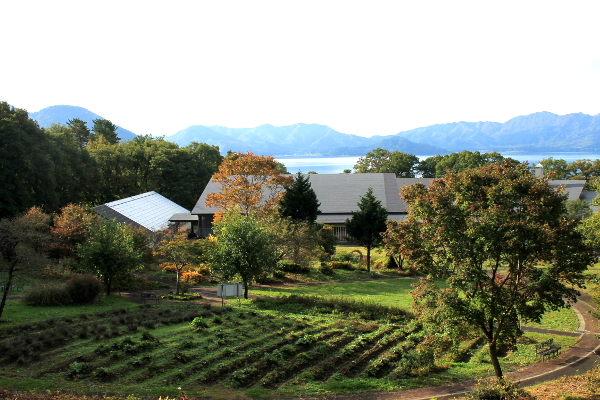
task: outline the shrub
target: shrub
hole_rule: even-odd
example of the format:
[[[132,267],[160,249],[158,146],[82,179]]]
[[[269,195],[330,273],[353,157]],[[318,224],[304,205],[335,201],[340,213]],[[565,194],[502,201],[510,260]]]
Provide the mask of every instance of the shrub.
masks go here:
[[[185,282],[189,284],[198,284],[203,281],[204,277],[202,274],[196,271],[188,271],[182,273],[180,284],[180,288],[182,282]]]
[[[195,317],[190,324],[193,328],[200,330],[201,329],[207,328],[208,326],[207,322],[201,317]]]
[[[357,260],[357,256],[353,254],[349,253],[345,251],[340,251],[333,256],[331,257],[332,261],[349,262],[356,262]]]
[[[335,274],[334,270],[330,265],[322,262],[319,268],[319,272],[323,274],[324,275],[331,276]]]
[[[282,271],[292,273],[302,274],[306,274],[310,273],[310,268],[307,266],[303,266],[299,264],[295,263],[289,263],[281,262],[280,264],[279,262],[279,267]]]
[[[351,263],[349,262],[336,261],[332,261],[328,263],[331,268],[334,269],[342,269],[351,271],[355,269]]]
[[[91,274],[84,274],[82,275],[74,275],[65,283],[65,289],[73,304],[91,304],[95,302],[103,291],[102,284],[96,277]]]
[[[524,390],[519,388],[512,382],[503,378],[492,378],[490,379],[485,379],[479,380],[477,384],[470,393],[466,394],[467,399],[477,400],[490,399],[513,400],[522,400],[533,399],[533,397]]]
[[[32,287],[30,291],[25,296],[23,300],[26,304],[33,306],[57,306],[68,305],[71,301],[70,297],[63,284],[53,282],[51,283],[46,283]]]

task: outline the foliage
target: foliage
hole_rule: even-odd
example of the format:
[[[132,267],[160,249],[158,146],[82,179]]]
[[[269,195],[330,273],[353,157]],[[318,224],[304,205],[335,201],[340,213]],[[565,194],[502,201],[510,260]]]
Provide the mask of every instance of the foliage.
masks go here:
[[[335,273],[333,266],[329,263],[322,262],[319,267],[318,270],[321,274],[325,275],[330,276],[334,275]]]
[[[454,153],[447,155],[439,155],[420,161],[417,170],[423,178],[438,178],[442,177],[448,172],[458,173],[472,168],[476,168],[487,165],[500,163],[504,161],[504,157],[497,152],[485,153],[482,154],[477,151],[473,152],[465,150],[465,151]]]
[[[16,279],[35,274],[42,270],[47,261],[46,256],[50,247],[49,222],[50,218],[39,209],[34,207],[19,217],[11,220],[5,219],[0,220],[0,282],[2,282],[2,298],[0,302],[0,318],[4,311],[8,294],[14,284]]]
[[[394,173],[399,178],[414,178],[417,167],[419,163],[419,159],[414,155],[396,151],[391,152],[385,149],[377,148],[367,153],[365,157],[360,157],[353,168],[356,173]]]
[[[244,298],[248,299],[248,286],[262,274],[267,271],[275,269],[278,257],[273,241],[272,235],[261,226],[257,217],[252,213],[244,216],[233,212],[228,212],[213,227],[216,236],[209,239],[209,244],[206,249],[208,258],[211,262],[210,267],[213,272],[219,274],[226,282],[238,275],[244,284]]]
[[[262,214],[276,206],[283,195],[285,186],[291,183],[292,178],[283,176],[274,158],[270,156],[260,156],[249,153],[231,153],[221,164],[217,173],[213,174],[212,181],[221,187],[220,192],[207,195],[207,205],[215,207],[222,213],[234,209],[246,215],[252,212]]]
[[[299,171],[292,184],[285,187],[285,192],[279,202],[279,214],[285,218],[289,218],[294,221],[300,221],[312,223],[316,221],[317,216],[320,212],[319,208],[320,204],[307,176],[303,176]]]
[[[27,292],[23,300],[27,305],[34,306],[64,306],[71,303],[71,299],[69,294],[65,288],[64,284],[57,282],[46,282],[35,285]]]
[[[539,163],[543,166],[544,175],[549,179],[556,179],[560,180],[563,179],[567,179],[569,173],[569,169],[566,161],[562,159],[555,159],[552,157],[548,157],[550,158],[542,159]]]
[[[514,383],[503,378],[493,378],[489,379],[480,379],[472,391],[467,394],[466,398],[474,400],[500,399],[505,400],[523,400],[534,399],[534,397],[528,394],[525,390],[520,388]]]
[[[141,255],[135,248],[132,234],[130,228],[112,219],[103,219],[98,226],[98,227],[89,231],[89,235],[86,241],[78,246],[78,252],[81,258],[80,264],[83,270],[87,272],[91,272],[100,277],[103,281],[107,296],[110,293],[114,284],[116,284],[131,272],[139,267]]]
[[[88,127],[86,122],[80,119],[76,118],[68,121],[67,125],[70,131],[75,137],[80,148],[86,147],[88,142],[90,138],[90,131]]]
[[[0,188],[0,218],[13,217],[34,206],[42,206],[46,212],[54,212],[69,204],[99,204],[153,190],[188,209],[193,207],[212,175],[217,169],[222,160],[218,147],[194,142],[184,148],[160,138],[138,136],[131,140],[121,143],[112,139],[110,121],[100,122],[94,126],[95,135],[91,135],[83,120],[71,120],[69,126],[55,124],[45,129],[40,128],[37,123],[29,118],[27,111],[13,108],[6,102],[0,102],[0,180],[3,184]]]
[[[92,130],[94,133],[93,139],[101,137],[110,144],[117,144],[120,140],[117,133],[117,126],[110,121],[105,119],[95,119],[91,122],[94,124]]]
[[[52,155],[53,146],[51,142],[37,123],[29,118],[27,112],[24,110],[11,107],[7,102],[1,101],[0,106],[0,182],[3,182],[0,186],[0,218],[13,217],[34,206],[44,206],[50,210],[57,205],[59,198],[54,174],[55,168]]]
[[[311,269],[309,267],[302,265],[294,263],[283,262],[279,262],[278,264],[278,268],[285,272],[300,274],[306,274],[310,273]]]
[[[497,348],[501,344],[512,346],[520,334],[519,319],[538,321],[546,310],[564,307],[566,303],[575,301],[578,293],[575,288],[583,283],[583,273],[595,259],[589,247],[585,246],[572,221],[565,218],[565,196],[557,192],[544,180],[536,178],[521,164],[506,162],[502,164],[493,164],[477,169],[468,169],[461,173],[447,173],[444,178],[434,181],[428,189],[421,184],[412,185],[403,191],[403,198],[409,206],[408,220],[401,222],[388,222],[386,241],[389,250],[402,255],[423,272],[433,276],[446,278],[449,288],[439,288],[436,281],[428,279],[422,281],[415,292],[415,311],[422,321],[430,321],[436,332],[462,333],[461,327],[471,326],[481,331],[486,337],[492,363],[497,376],[502,377]],[[537,267],[540,262],[545,262],[544,268]]]
[[[73,275],[65,284],[65,289],[70,299],[70,302],[74,304],[91,304],[97,301],[102,292],[102,284],[96,277],[90,274],[83,274],[81,275]]]
[[[180,279],[183,271],[188,266],[199,262],[201,254],[200,241],[187,239],[187,234],[170,231],[165,231],[163,238],[153,252],[153,254],[173,267],[176,273],[176,294],[180,293]]]
[[[358,204],[359,210],[352,212],[352,218],[345,221],[347,232],[350,238],[367,249],[367,271],[370,272],[371,260],[371,249],[383,242],[380,234],[386,230],[387,210],[382,206],[380,201],[374,196],[372,188],[369,188],[366,194],[362,196]]]
[[[323,252],[329,255],[333,255],[335,252],[335,247],[337,240],[332,227],[328,225],[322,224],[317,224],[317,240],[319,245]]]
[[[588,201],[580,199],[574,199],[566,201],[567,217],[570,219],[580,221],[590,217],[593,213],[591,209]]]
[[[76,255],[77,250],[77,246],[85,241],[91,227],[98,222],[98,217],[94,210],[87,209],[80,205],[70,204],[61,208],[59,215],[54,218],[51,234],[56,238],[59,257],[72,257]]]
[[[291,262],[308,266],[311,261],[315,259],[319,245],[317,238],[317,226],[310,222],[299,220],[292,220],[286,217],[281,217],[278,213],[272,212],[261,216],[261,225],[271,234],[273,243],[277,250],[279,260],[287,260]]]

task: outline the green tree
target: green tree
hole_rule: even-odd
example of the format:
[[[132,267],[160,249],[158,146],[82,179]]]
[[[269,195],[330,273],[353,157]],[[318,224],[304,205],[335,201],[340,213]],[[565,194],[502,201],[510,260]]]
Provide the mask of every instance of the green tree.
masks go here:
[[[33,207],[19,217],[10,220],[6,219],[0,220],[0,281],[2,285],[2,298],[0,302],[0,319],[3,313],[9,291],[13,287],[15,280],[24,276],[39,274],[41,270],[46,264],[46,256],[51,244],[51,239],[49,234],[50,226],[50,216],[44,213],[38,208]]]
[[[321,213],[319,209],[320,204],[307,176],[305,176],[298,172],[292,184],[287,186],[284,194],[280,200],[278,209],[281,216],[286,217],[298,221],[312,222],[316,221],[317,215]]]
[[[168,231],[164,234],[163,238],[155,248],[153,254],[163,261],[173,266],[176,272],[176,294],[179,294],[180,288],[180,280],[181,274],[187,266],[200,262],[201,251],[200,246],[201,241],[187,239],[187,234]]]
[[[90,139],[90,131],[88,127],[86,122],[78,118],[68,120],[67,125],[70,131],[75,137],[80,148],[86,147]]]
[[[354,167],[355,173],[394,173],[397,177],[408,178],[414,178],[416,169],[419,164],[419,158],[413,155],[397,151],[392,152],[380,148],[376,148],[358,160]]]
[[[52,146],[47,136],[37,123],[29,118],[27,111],[12,107],[5,102],[0,102],[0,218],[11,218],[35,206],[40,206],[49,211],[54,211],[58,205],[58,199],[55,170],[50,150]]]
[[[117,144],[120,140],[116,131],[118,127],[109,120],[103,119],[93,119],[93,126],[92,130],[97,138],[98,137],[102,136],[108,143],[113,144]]]
[[[416,291],[415,308],[417,315],[438,329],[435,333],[444,334],[441,330],[459,335],[464,326],[481,332],[487,340],[491,362],[498,377],[502,376],[498,350],[500,345],[513,346],[521,333],[519,321],[539,321],[545,311],[567,306],[569,302],[574,302],[578,293],[576,288],[584,282],[583,272],[596,260],[590,248],[584,244],[581,234],[575,230],[575,223],[565,217],[565,195],[557,192],[545,180],[535,178],[525,165],[507,161],[457,173],[447,173],[442,179],[436,180],[427,188],[420,183],[404,188],[403,197],[409,207],[408,219],[402,222],[389,221],[386,242],[392,251],[400,253],[422,272],[438,278],[444,278],[447,288],[437,286],[439,281],[430,279],[423,280]]]
[[[209,245],[206,250],[211,264],[211,270],[222,276],[223,280],[230,280],[238,275],[244,284],[244,298],[248,299],[248,286],[262,274],[274,268],[278,259],[277,251],[273,243],[272,235],[262,226],[254,213],[244,215],[234,212],[226,212],[219,221],[215,223],[213,228],[215,236],[209,238]]]
[[[568,165],[566,161],[562,159],[554,159],[553,157],[549,157],[540,161],[540,164],[543,166],[544,174],[548,179],[555,179],[559,180],[563,179],[567,179],[569,174]]]
[[[577,221],[581,221],[592,216],[593,213],[591,209],[588,201],[580,199],[575,199],[571,200],[567,200],[566,204],[567,214],[567,218]]]
[[[387,211],[373,194],[372,188],[369,188],[364,196],[363,195],[358,203],[359,211],[352,211],[352,218],[346,220],[345,224],[347,233],[349,237],[367,249],[367,271],[370,272],[371,256],[371,249],[382,243],[382,238],[381,234],[386,230]]]
[[[83,243],[78,245],[78,252],[81,259],[80,263],[83,269],[87,272],[91,272],[103,280],[107,296],[109,295],[114,285],[125,278],[140,265],[141,254],[135,248],[133,235],[128,227],[112,219],[105,219],[94,229],[90,229],[88,239]]]

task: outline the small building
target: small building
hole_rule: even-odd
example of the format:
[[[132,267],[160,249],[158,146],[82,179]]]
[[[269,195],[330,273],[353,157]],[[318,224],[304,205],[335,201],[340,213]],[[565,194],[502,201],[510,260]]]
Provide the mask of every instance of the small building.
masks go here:
[[[185,213],[189,215],[189,211],[156,192],[152,191],[146,193],[118,200],[101,205],[93,208],[97,213],[107,218],[115,218],[119,223],[127,224],[136,228],[143,228],[150,232],[155,232],[169,228],[172,224],[169,219],[175,214]]]

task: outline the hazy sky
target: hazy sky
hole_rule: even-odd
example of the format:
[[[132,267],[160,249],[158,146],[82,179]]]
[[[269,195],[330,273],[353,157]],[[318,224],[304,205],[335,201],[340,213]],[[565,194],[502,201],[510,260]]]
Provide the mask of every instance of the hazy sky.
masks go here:
[[[280,126],[299,122],[325,124],[341,132],[365,136],[393,134],[421,126],[465,120],[503,122],[515,116],[546,110],[558,114],[581,112],[594,115],[600,113],[600,1],[526,1],[445,1],[361,1],[265,1],[255,0],[233,1],[109,1],[5,0],[0,7],[0,32],[2,36],[0,71],[0,99],[32,112],[55,104],[82,106],[138,134],[168,135],[193,124],[251,127],[267,123]]]

